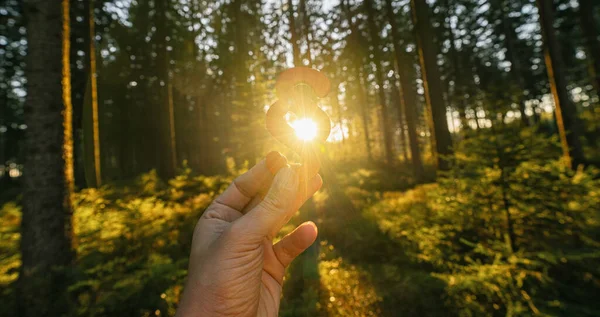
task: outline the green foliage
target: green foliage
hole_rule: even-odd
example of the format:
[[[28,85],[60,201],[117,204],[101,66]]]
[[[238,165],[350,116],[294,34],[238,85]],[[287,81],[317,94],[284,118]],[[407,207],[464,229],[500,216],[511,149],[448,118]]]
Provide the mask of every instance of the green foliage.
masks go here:
[[[551,315],[592,316],[600,313],[600,308],[593,296],[600,290],[599,247],[600,184],[598,171],[592,169],[572,171],[561,162],[552,160],[557,150],[555,140],[542,137],[527,130],[510,132],[513,127],[499,125],[496,131],[490,129],[485,133],[479,132],[478,136],[468,135],[458,148],[453,168],[436,185],[425,185],[401,195],[391,195],[366,211],[366,215],[400,244],[410,259],[446,282],[445,294],[446,304],[453,314],[464,316],[497,315]]]
[[[8,203],[0,208],[0,297],[0,301],[4,304],[0,308],[0,316],[10,316],[9,312],[15,312],[15,296],[14,287],[8,287],[18,279],[18,272],[20,265],[20,255],[18,251],[20,220],[21,216],[20,209],[15,203]]]
[[[75,195],[74,229],[77,258],[72,275],[73,283],[69,289],[74,299],[72,316],[148,316],[157,314],[174,315],[187,271],[187,265],[192,233],[198,218],[216,194],[220,193],[231,180],[231,176],[192,176],[188,171],[165,184],[154,171],[140,176],[132,182],[81,191]],[[20,215],[19,206],[10,202],[0,209],[0,255],[0,294],[3,304],[0,310],[0,316],[14,316],[14,288],[20,263],[18,250]]]
[[[321,241],[321,249],[320,260],[318,269],[320,273],[322,290],[319,308],[326,311],[329,316],[379,316],[381,312],[378,306],[382,299],[381,298],[372,284],[372,278],[369,273],[345,262],[341,257],[337,256],[334,247],[325,241]]]

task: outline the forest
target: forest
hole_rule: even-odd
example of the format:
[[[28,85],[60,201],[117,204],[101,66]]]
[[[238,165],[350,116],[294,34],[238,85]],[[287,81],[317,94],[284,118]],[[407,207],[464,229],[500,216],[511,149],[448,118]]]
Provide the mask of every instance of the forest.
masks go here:
[[[331,130],[326,140],[310,143],[321,163],[322,188],[283,227],[276,240],[309,219],[319,227],[318,240],[286,269],[279,316],[600,316],[600,1],[593,0],[24,0],[0,1],[0,316],[174,316],[184,288],[194,226],[208,205],[238,176],[274,150],[299,163],[304,158],[269,132],[266,113],[278,98],[275,87],[280,73],[298,66],[317,70],[329,80],[328,94],[317,101],[330,120]],[[286,119],[299,138],[312,142],[316,123],[287,114]]]

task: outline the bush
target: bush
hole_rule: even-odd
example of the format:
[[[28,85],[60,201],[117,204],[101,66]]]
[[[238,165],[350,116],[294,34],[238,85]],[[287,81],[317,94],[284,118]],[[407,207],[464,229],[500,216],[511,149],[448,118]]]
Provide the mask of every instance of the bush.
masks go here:
[[[501,126],[486,132],[478,131],[478,136],[468,135],[457,148],[453,168],[439,179],[437,184],[420,186],[403,194],[385,194],[383,200],[366,210],[367,217],[377,222],[380,229],[400,244],[410,260],[446,283],[445,292],[446,304],[453,315],[469,316],[532,315],[537,314],[583,316],[600,315],[600,305],[594,297],[600,290],[599,242],[600,222],[600,184],[598,171],[591,168],[572,171],[556,160],[558,147],[555,139],[541,136],[531,130],[515,131],[509,126]]]
[[[86,189],[74,194],[74,228],[77,257],[72,276],[73,283],[69,289],[75,299],[71,316],[127,316],[174,315],[187,271],[187,265],[192,233],[198,218],[216,194],[220,193],[231,180],[232,176],[194,177],[188,171],[167,183],[161,182],[155,172],[144,174],[133,181],[105,186],[99,189]],[[0,315],[14,316],[14,288],[20,264],[18,248],[20,215],[19,207],[14,203],[9,203],[0,209],[0,220],[2,224],[0,235],[0,289],[3,306],[0,310]]]

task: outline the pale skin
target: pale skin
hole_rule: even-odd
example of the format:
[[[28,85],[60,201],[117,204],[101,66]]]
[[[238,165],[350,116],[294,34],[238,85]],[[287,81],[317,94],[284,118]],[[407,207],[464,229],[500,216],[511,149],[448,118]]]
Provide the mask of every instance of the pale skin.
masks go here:
[[[273,239],[303,203],[322,186],[322,180],[319,174],[307,180],[301,180],[296,169],[289,166],[285,157],[271,153],[275,160],[263,160],[246,173],[238,177],[207,209],[198,222],[194,232],[190,257],[187,283],[177,313],[178,317],[201,316],[278,316],[283,280],[285,269],[294,259],[314,242],[317,236],[317,227],[311,222],[304,223],[273,245]]]

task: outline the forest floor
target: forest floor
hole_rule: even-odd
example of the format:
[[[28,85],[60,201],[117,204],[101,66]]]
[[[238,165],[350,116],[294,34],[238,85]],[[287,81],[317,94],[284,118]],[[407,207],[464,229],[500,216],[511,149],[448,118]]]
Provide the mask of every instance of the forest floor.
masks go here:
[[[569,238],[558,234],[585,230],[566,226],[577,212],[587,224],[590,238],[598,237],[600,186],[583,174],[557,178],[552,169],[527,170],[530,178],[536,176],[536,190],[549,194],[540,195],[547,207],[565,212],[568,217],[554,218],[543,223],[543,229],[518,231],[523,250],[506,256],[505,244],[500,230],[498,188],[485,182],[485,177],[477,178],[460,194],[450,191],[456,184],[463,185],[467,181],[441,182],[415,185],[405,167],[392,170],[367,165],[335,164],[341,168],[333,169],[325,165],[321,170],[324,180],[324,187],[310,199],[282,230],[279,239],[304,221],[314,221],[319,229],[319,237],[316,243],[292,263],[286,274],[280,316],[432,316],[465,315],[473,316],[530,315],[543,311],[546,315],[597,316],[600,309],[594,294],[600,288],[597,243],[574,241],[583,247],[576,248],[569,244]],[[86,189],[75,193],[74,229],[77,259],[70,275],[74,281],[69,289],[76,301],[72,316],[131,316],[174,315],[186,275],[192,233],[198,218],[214,198],[244,169],[224,175],[196,177],[188,171],[166,183],[161,181],[154,172],[141,175],[134,180],[106,185],[99,189]],[[16,297],[15,288],[20,262],[19,248],[20,204],[18,199],[0,206],[0,303],[0,316],[14,316]],[[548,247],[525,248],[532,241],[547,243]],[[522,216],[529,208],[513,209],[513,215]],[[542,205],[539,200],[532,199],[526,207]],[[531,215],[546,215],[531,208]],[[482,191],[494,196],[474,196]],[[475,227],[465,226],[477,220]],[[490,210],[483,214],[489,203]]]
[[[368,214],[371,206],[384,202],[386,197],[399,197],[403,192],[389,190],[395,187],[411,187],[410,177],[403,175],[389,175],[376,169],[352,168],[346,171],[329,171],[324,174],[324,186],[296,215],[282,230],[280,238],[302,222],[312,220],[319,228],[319,237],[316,243],[292,264],[286,275],[281,311],[281,316],[392,316],[404,311],[408,315],[435,315],[443,309],[442,295],[444,283],[436,280],[436,288],[425,294],[417,279],[434,279],[426,269],[415,267],[403,253],[397,241],[385,230],[385,223],[393,220],[381,215]],[[166,310],[173,313],[185,273],[189,239],[195,221],[213,197],[226,187],[232,176],[200,177],[181,176],[164,185],[152,173],[139,177],[135,182],[105,186],[102,190],[90,189],[76,193],[75,225],[78,254],[77,283],[70,289],[78,295],[83,308],[76,315],[105,315],[109,313],[124,315],[129,311],[136,315],[144,311]],[[0,316],[9,316],[14,304],[14,291],[19,262],[18,246],[20,218],[19,203],[9,202],[0,208],[0,252],[0,299],[7,304],[0,312]],[[402,184],[391,184],[390,178]]]
[[[372,207],[378,204],[387,204],[386,199],[406,198],[413,204],[425,204],[425,191],[434,184],[420,185],[410,190],[411,182],[407,175],[396,175],[407,190],[390,190],[389,183],[384,180],[385,171],[358,169],[349,173],[330,173],[326,175],[323,189],[299,211],[284,231],[289,231],[304,221],[313,220],[319,228],[319,240],[293,263],[286,276],[281,316],[394,316],[398,315],[415,316],[444,316],[448,313],[444,308],[444,292],[445,282],[433,276],[429,268],[418,265],[404,253],[397,237],[390,233],[389,226],[393,224],[396,215],[375,214]]]

